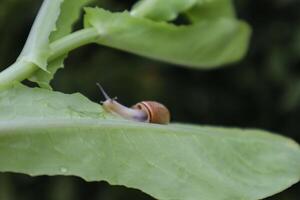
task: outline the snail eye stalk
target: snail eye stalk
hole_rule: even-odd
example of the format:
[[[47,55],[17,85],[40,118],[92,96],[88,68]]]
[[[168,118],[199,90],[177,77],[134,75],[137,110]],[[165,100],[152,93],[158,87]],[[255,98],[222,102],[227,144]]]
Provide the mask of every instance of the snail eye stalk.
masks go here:
[[[99,88],[101,92],[105,98],[106,100],[110,100],[111,99],[105,91],[102,86],[98,83],[95,84],[99,87]],[[115,97],[114,100],[116,99]]]

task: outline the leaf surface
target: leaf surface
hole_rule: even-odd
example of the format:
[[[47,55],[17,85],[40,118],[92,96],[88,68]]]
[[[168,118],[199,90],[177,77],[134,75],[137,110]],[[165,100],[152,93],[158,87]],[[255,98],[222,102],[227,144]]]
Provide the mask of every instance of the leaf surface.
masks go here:
[[[232,4],[232,0],[184,0],[186,1],[178,0],[163,0],[165,1],[157,0],[141,0],[135,4],[130,12],[130,14],[134,16],[143,17],[158,21],[165,21],[174,20],[180,14],[186,14],[191,21],[195,22],[199,20],[205,20],[214,18],[227,17],[231,17],[229,18],[235,17],[235,12]]]
[[[143,17],[159,21],[165,21],[174,20],[178,15],[180,13],[189,9],[197,3],[202,2],[204,1],[202,0],[184,0],[186,1],[178,0],[163,0],[165,1],[157,0],[139,0],[133,7],[130,13],[131,15],[139,17]]]
[[[189,10],[187,11],[187,15],[190,20],[194,22],[197,22],[203,20],[212,20],[220,18],[230,18],[234,19],[235,17],[235,13],[233,5],[232,0],[217,0],[213,1],[209,1],[205,3],[201,4],[197,4]]]
[[[28,62],[34,64],[45,71],[47,71],[47,60],[50,52],[49,41],[49,37],[52,31],[54,31],[56,26],[56,22],[60,13],[60,7],[63,0],[44,0],[44,1],[35,20],[25,45],[17,61],[18,62]]]
[[[139,189],[159,199],[176,200],[195,200],[199,198],[209,200],[251,200],[264,198],[280,191],[299,181],[300,175],[300,149],[298,144],[291,140],[262,130],[245,130],[234,128],[211,127],[179,124],[159,125],[132,122],[115,118],[104,112],[99,105],[91,102],[80,94],[69,95],[42,89],[31,89],[18,86],[10,90],[0,92],[0,171],[18,172],[33,175],[73,175],[81,177],[88,181],[96,181],[105,180],[114,185],[122,185]]]
[[[104,45],[116,48],[151,58],[186,66],[209,69],[233,62],[243,57],[247,49],[250,34],[250,30],[247,24],[238,20],[230,18],[220,18],[213,20],[203,21],[191,25],[183,26],[177,26],[163,22],[157,22],[144,18],[133,17],[128,12],[118,13],[113,13],[97,8],[86,8],[85,23],[86,27],[95,27],[99,33],[98,43]]]
[[[86,5],[92,1],[93,0],[64,0],[64,1],[61,6],[61,11],[58,19],[56,25],[56,29],[50,36],[50,42],[52,42],[61,38],[67,35],[72,32],[72,28],[74,23],[79,19],[80,13],[81,10],[84,5]],[[63,67],[63,63],[67,55],[64,55],[48,63],[48,72],[41,70],[36,71],[30,79],[32,81],[34,81],[38,83],[41,87],[46,88],[51,88],[49,84],[58,69]]]

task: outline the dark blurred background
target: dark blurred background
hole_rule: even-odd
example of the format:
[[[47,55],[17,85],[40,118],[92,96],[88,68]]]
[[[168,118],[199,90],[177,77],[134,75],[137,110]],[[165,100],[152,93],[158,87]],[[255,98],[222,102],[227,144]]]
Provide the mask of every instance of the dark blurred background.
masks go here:
[[[173,121],[211,125],[258,128],[265,129],[285,135],[300,142],[300,11],[300,0],[240,0],[235,2],[239,17],[249,22],[254,30],[249,51],[246,57],[242,61],[217,70],[205,71],[188,69],[144,58],[116,50],[96,45],[89,45],[72,52],[67,60],[65,69],[58,72],[51,86],[56,90],[68,93],[80,92],[97,103],[103,98],[94,83],[100,82],[111,96],[118,96],[119,101],[127,105],[131,105],[139,101],[148,99],[160,101],[169,107],[172,112]],[[0,173],[0,200],[80,200],[84,199],[95,200],[121,200],[126,199],[147,200],[152,198],[137,190],[116,186],[111,186],[104,182],[98,182],[88,183],[79,178],[58,176],[54,177],[41,176],[32,178],[26,175],[7,173]],[[0,65],[2,70],[15,61],[24,43],[32,23],[42,1],[34,0],[0,0]],[[130,8],[135,0],[98,0],[98,5],[114,11],[119,11]],[[298,183],[289,189],[267,200],[299,200],[300,194],[300,184]],[[79,22],[76,27],[81,27]]]

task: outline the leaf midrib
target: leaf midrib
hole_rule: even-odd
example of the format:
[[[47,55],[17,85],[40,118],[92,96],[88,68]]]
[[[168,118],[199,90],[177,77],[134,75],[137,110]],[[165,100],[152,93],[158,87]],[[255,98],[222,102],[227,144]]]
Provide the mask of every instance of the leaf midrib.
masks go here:
[[[290,139],[280,135],[276,135],[275,139],[274,134],[264,131],[263,130],[263,134],[249,134],[253,131],[259,131],[256,129],[248,129],[248,133],[241,134],[229,133],[228,134],[210,130],[211,126],[204,125],[201,127],[192,127],[188,124],[184,124],[172,123],[168,125],[163,125],[139,122],[134,122],[126,120],[112,119],[75,118],[71,119],[67,119],[63,117],[36,118],[36,117],[31,118],[23,118],[11,120],[0,120],[0,136],[5,134],[9,134],[10,132],[14,132],[18,130],[46,130],[60,128],[75,128],[79,127],[84,128],[116,129],[147,129],[147,131],[153,130],[152,134],[163,134],[158,130],[163,131],[169,131],[165,134],[172,134],[176,136],[180,135],[187,136],[205,135],[208,137],[220,137],[221,140],[225,138],[221,136],[226,136],[226,139],[234,140],[239,141],[242,137],[249,136],[248,140],[255,142],[262,142],[267,144],[276,142],[277,141],[281,143],[283,139],[284,140],[290,142],[290,146],[300,149],[299,145],[294,141]],[[219,129],[226,129],[234,131],[236,130],[236,128],[226,127],[219,127]],[[268,140],[267,138],[268,136],[273,137],[273,139]],[[32,132],[29,134],[39,134],[36,132]],[[261,135],[261,138],[257,137]],[[257,136],[255,137],[249,137],[251,136]]]

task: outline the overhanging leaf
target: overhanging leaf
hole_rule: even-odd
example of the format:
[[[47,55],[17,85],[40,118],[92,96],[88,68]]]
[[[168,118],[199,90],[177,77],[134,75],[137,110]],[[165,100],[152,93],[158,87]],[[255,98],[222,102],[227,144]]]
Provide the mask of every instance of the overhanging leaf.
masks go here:
[[[231,18],[235,16],[235,13],[232,4],[232,0],[184,0],[186,1],[178,0],[163,0],[165,1],[157,0],[141,0],[135,4],[130,12],[131,15],[139,17],[145,17],[153,20],[160,21],[165,21],[174,20],[178,15],[182,13],[187,14],[191,21],[195,22],[199,20],[203,20],[212,19],[223,17],[229,17]]]
[[[133,7],[130,13],[131,15],[139,17],[144,17],[155,20],[160,21],[167,21],[175,19],[178,15],[180,13],[189,9],[197,3],[203,2],[203,0],[184,0],[186,1],[178,0],[163,0],[165,1],[157,0],[139,0]]]
[[[49,45],[49,37],[52,31],[55,30],[57,20],[60,13],[60,7],[63,0],[44,0],[41,8],[35,20],[27,40],[25,45],[17,61],[18,62],[28,62],[34,64],[45,71],[47,71],[47,60],[50,52]]]
[[[205,68],[209,69],[233,62],[243,57],[247,49],[250,32],[248,25],[244,22],[229,18],[221,18],[213,20],[204,21],[186,26],[177,26],[162,22],[157,22],[143,18],[132,17],[128,12],[118,13],[113,13],[97,8],[86,8],[85,23],[86,27],[95,27],[99,33],[98,43],[104,45],[120,49],[140,55],[172,63],[199,68]]]
[[[196,22],[203,20],[211,20],[219,18],[235,18],[235,12],[233,6],[232,0],[216,0],[214,1],[206,1],[208,2],[202,4],[198,4],[191,8],[187,13],[187,15],[191,21]]]
[[[64,2],[62,3],[60,15],[57,21],[57,27],[55,31],[50,35],[50,42],[52,42],[61,38],[71,33],[73,24],[78,20],[82,7],[92,1],[93,0],[64,0]],[[38,83],[41,87],[46,88],[50,88],[49,84],[58,69],[63,67],[63,64],[64,60],[67,56],[68,55],[64,55],[52,61],[48,64],[48,72],[47,72],[40,70],[35,73],[34,74],[29,80],[34,81]]]
[[[105,180],[112,184],[123,185],[139,189],[159,199],[186,200],[195,200],[201,198],[207,200],[223,200],[228,199],[235,200],[251,200],[264,198],[280,191],[299,181],[300,175],[300,150],[299,145],[289,139],[260,130],[247,130],[174,124],[168,125],[157,125],[131,122],[114,118],[104,112],[99,105],[91,102],[79,94],[68,95],[41,89],[31,89],[23,87],[16,87],[10,90],[0,92],[0,171],[20,172],[32,175],[73,175],[81,177],[89,181],[96,181]]]

